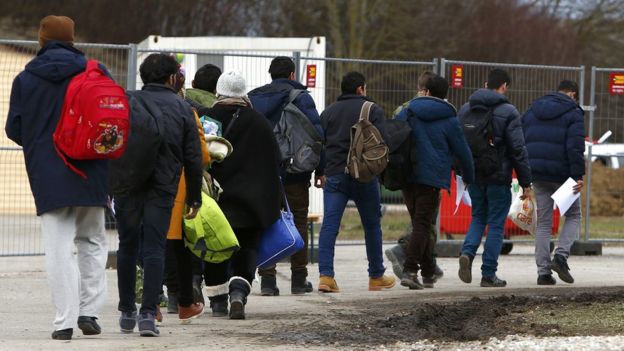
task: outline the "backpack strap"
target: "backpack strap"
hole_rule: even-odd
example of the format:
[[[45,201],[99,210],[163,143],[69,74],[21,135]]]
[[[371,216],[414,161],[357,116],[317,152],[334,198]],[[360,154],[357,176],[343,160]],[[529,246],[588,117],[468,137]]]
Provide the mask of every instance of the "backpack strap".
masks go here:
[[[370,112],[374,103],[370,101],[365,101],[361,109],[359,120],[368,120],[369,118]]]
[[[234,124],[234,122],[238,119],[240,112],[240,108],[241,110],[240,106],[233,115],[231,120],[226,129],[222,135],[223,138],[227,139],[226,137]]]

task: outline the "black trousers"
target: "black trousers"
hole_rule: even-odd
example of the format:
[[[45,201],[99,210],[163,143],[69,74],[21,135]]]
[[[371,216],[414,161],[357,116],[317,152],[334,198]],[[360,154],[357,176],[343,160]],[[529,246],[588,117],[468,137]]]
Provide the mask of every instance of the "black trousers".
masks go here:
[[[420,184],[409,184],[403,191],[403,197],[411,219],[412,225],[412,231],[408,245],[406,255],[406,260],[404,266],[404,271],[416,273],[421,269],[422,275],[428,277],[433,275],[435,271],[435,260],[434,256],[435,240],[433,240],[431,233],[431,223],[435,221],[440,201],[440,189]]]
[[[183,240],[167,240],[167,260],[165,266],[167,271],[165,282],[169,293],[176,293],[179,305],[185,307],[190,306],[193,302],[193,294],[192,287],[194,256],[185,246]]]

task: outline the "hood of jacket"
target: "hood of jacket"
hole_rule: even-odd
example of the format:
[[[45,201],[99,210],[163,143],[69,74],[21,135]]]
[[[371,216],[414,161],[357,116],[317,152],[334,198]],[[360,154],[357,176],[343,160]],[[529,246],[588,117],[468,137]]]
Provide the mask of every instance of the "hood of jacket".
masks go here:
[[[50,41],[40,50],[35,58],[26,65],[25,70],[45,80],[53,82],[60,82],[79,73],[84,70],[86,63],[86,59],[81,51],[66,43],[59,41]]]
[[[570,111],[579,108],[578,104],[564,93],[554,92],[536,100],[532,104],[530,108],[533,112],[536,118],[542,120],[550,120],[558,118]]]
[[[427,96],[425,97],[418,97],[412,100],[409,106],[409,110],[420,120],[429,122],[432,121],[441,120],[457,116],[457,111],[453,105],[442,99]]]
[[[254,106],[254,109],[267,117],[273,126],[276,124],[281,116],[282,109],[288,98],[290,89],[297,89],[306,90],[306,87],[298,82],[287,79],[280,78],[274,80],[270,83],[251,91],[248,95]]]
[[[504,103],[509,103],[509,100],[503,95],[494,90],[482,88],[476,91],[470,96],[469,101],[470,107],[481,105],[483,106],[490,107],[498,105]]]

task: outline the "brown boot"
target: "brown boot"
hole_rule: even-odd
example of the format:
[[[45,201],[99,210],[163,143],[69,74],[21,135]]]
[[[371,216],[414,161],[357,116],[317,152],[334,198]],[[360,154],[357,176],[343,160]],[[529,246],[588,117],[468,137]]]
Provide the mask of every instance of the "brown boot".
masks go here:
[[[319,284],[318,289],[319,291],[329,293],[334,292],[338,292],[340,291],[338,286],[334,278],[333,277],[325,276],[320,276]]]

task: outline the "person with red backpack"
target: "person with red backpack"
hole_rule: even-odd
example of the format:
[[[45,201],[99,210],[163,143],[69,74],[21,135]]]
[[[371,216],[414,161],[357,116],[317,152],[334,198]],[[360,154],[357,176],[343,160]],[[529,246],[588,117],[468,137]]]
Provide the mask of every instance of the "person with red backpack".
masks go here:
[[[36,207],[36,213],[40,216],[49,286],[56,311],[52,338],[56,340],[70,340],[76,327],[80,328],[85,335],[101,334],[101,329],[97,322],[99,309],[106,299],[105,265],[108,251],[105,230],[105,209],[108,204],[108,159],[67,160],[82,172],[84,177],[68,167],[57,153],[53,136],[61,117],[67,88],[73,78],[86,70],[87,62],[84,54],[73,46],[74,36],[74,21],[68,17],[50,15],[40,21],[39,36],[40,50],[13,82],[8,115],[5,130],[8,137],[23,148],[27,172]],[[107,144],[102,146],[110,149],[118,144],[118,130],[111,129],[106,136]],[[98,70],[108,76],[106,68],[100,64]],[[73,254],[74,242],[77,248],[78,255]],[[126,106],[120,103],[120,109]]]

